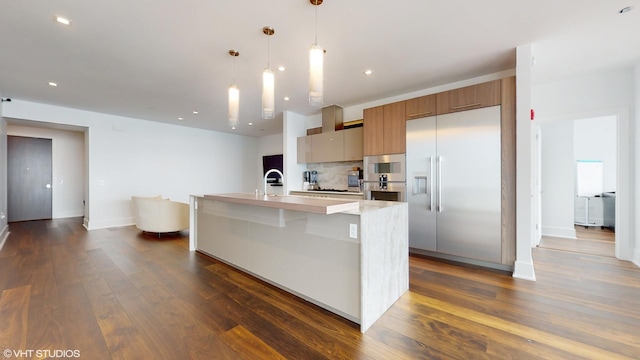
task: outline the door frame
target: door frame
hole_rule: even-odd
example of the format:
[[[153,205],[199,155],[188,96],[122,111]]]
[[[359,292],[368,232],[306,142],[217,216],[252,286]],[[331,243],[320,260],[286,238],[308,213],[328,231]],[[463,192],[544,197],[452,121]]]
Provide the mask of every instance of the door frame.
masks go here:
[[[7,134],[7,183],[8,197],[12,193],[18,197],[12,197],[7,199],[8,222],[16,222],[38,220],[53,220],[53,142],[51,138]],[[12,159],[19,162],[12,165]],[[11,150],[13,158],[8,157]]]
[[[630,110],[626,107],[613,108],[589,111],[581,113],[559,116],[546,119],[541,123],[561,121],[570,121],[591,118],[614,116],[616,117],[617,133],[616,138],[617,166],[615,216],[616,227],[615,236],[615,257],[621,260],[632,261],[633,257],[632,230],[633,223],[630,216],[631,206],[631,188],[632,182],[630,169],[632,169],[631,156],[631,148],[633,133],[630,129]],[[541,210],[541,196],[537,200],[532,202],[533,212],[536,213]],[[535,172],[532,176],[534,179],[541,175],[540,167],[532,166]],[[535,150],[533,143],[532,150]]]

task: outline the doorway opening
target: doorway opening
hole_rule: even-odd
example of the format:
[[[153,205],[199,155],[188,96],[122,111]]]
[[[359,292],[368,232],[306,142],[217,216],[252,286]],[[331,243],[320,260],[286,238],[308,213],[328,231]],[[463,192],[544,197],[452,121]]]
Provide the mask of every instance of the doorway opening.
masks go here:
[[[616,195],[618,191],[619,167],[619,140],[618,117],[614,115],[549,122],[540,125],[540,157],[539,161],[541,217],[540,247],[595,255],[616,256]]]
[[[86,210],[88,166],[88,160],[86,155],[87,147],[87,128],[55,124],[46,124],[34,121],[7,118],[7,138],[37,139],[49,141],[51,151],[49,155],[51,169],[49,182],[37,185],[48,189],[50,197],[50,215],[46,217],[37,217],[53,219],[77,217],[87,217]],[[17,218],[13,216],[16,212],[15,207],[24,205],[29,202],[24,198],[17,198],[17,203],[8,204],[8,214],[9,222],[34,220],[37,218]],[[25,169],[13,169],[8,165],[7,172],[7,178],[23,179]],[[13,191],[8,183],[8,192]]]

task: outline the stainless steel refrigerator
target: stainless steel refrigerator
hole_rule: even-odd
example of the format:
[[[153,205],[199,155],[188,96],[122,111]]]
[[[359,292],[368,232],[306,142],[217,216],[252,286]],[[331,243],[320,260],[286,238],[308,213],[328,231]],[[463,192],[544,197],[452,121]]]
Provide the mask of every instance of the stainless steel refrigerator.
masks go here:
[[[494,263],[501,263],[501,173],[500,106],[485,108],[423,118],[407,121],[407,150],[406,154],[407,188],[407,201],[409,205],[409,239],[411,248]]]

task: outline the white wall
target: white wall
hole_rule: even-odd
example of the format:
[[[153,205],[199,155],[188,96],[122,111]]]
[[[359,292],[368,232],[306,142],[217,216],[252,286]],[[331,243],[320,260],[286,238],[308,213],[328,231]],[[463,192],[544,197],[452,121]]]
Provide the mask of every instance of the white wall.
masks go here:
[[[544,123],[552,121],[572,120],[614,115],[617,119],[617,162],[618,172],[617,176],[616,231],[616,256],[621,259],[630,260],[636,247],[635,240],[640,234],[636,232],[634,210],[638,205],[634,198],[635,171],[640,168],[637,156],[634,164],[633,157],[633,132],[636,122],[634,114],[634,78],[633,69],[620,69],[615,71],[596,73],[555,82],[534,85],[532,89],[532,99],[533,107],[536,111],[537,122]]]
[[[190,194],[199,194],[233,192],[252,192],[255,187],[255,170],[258,166],[257,159],[257,139],[248,137],[153,122],[17,100],[13,100],[10,107],[4,106],[3,115],[7,117],[57,124],[66,124],[88,128],[85,142],[88,149],[87,157],[89,166],[86,186],[89,194],[85,224],[90,229],[128,225],[134,222],[129,200],[132,195],[162,195],[177,201],[188,202]]]
[[[52,139],[52,218],[80,217],[84,215],[84,209],[83,202],[84,198],[85,172],[84,145],[84,132],[32,127],[9,124],[7,128],[7,135]]]
[[[302,189],[302,172],[307,168],[306,164],[297,164],[297,138],[301,136],[306,136],[307,123],[304,116],[291,112],[285,112],[283,115],[283,143],[285,180],[285,192],[287,193],[291,190],[298,190]]]
[[[574,180],[575,172],[573,136],[574,130],[574,121],[558,121],[545,123],[541,127],[541,143],[542,167],[541,171],[542,187],[541,203],[542,207],[542,216],[541,223],[543,236],[548,236],[570,238],[575,238],[574,219]]]
[[[616,149],[617,137],[617,125],[615,116],[593,118],[576,120],[573,120],[573,127],[574,131],[573,136],[575,160],[599,160],[603,162],[603,192],[612,192],[616,190],[617,178],[617,153]]]
[[[270,155],[283,154],[283,134],[275,134],[273,135],[265,136],[258,138],[258,152],[257,156],[258,166],[256,170],[255,185],[255,189],[262,189],[264,185],[264,182],[262,158],[265,155]],[[267,193],[272,194],[272,193],[282,195],[284,189],[281,187],[272,187],[268,186]],[[284,163],[283,165],[283,172],[284,170]]]

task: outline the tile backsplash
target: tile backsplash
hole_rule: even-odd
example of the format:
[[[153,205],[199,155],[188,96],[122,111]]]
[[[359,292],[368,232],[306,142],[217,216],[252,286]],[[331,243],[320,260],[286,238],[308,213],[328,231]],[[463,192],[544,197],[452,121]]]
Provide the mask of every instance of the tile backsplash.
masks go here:
[[[348,186],[347,179],[347,172],[355,167],[363,168],[363,161],[353,161],[349,162],[340,162],[318,163],[311,163],[307,165],[308,170],[312,171],[314,170],[318,172],[318,183],[321,188],[328,188],[342,190],[347,190]]]

